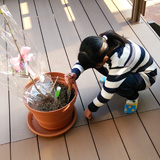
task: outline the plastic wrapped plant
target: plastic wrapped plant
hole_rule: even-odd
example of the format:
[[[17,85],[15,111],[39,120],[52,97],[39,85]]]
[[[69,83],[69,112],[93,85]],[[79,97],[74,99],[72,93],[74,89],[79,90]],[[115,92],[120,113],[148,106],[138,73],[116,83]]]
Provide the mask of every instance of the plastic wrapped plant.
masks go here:
[[[18,97],[22,100],[29,111],[27,118],[27,122],[28,126],[34,133],[42,136],[49,137],[60,135],[68,130],[72,127],[76,120],[77,114],[76,109],[74,105],[77,95],[77,87],[75,82],[69,89],[65,82],[63,73],[55,72],[48,72],[42,56],[29,40],[24,32],[21,30],[5,5],[2,6],[0,6],[0,65],[0,83],[8,87],[12,90],[17,93]],[[28,78],[30,80],[28,83]],[[72,86],[73,88],[71,93]]]
[[[10,88],[17,92],[25,97],[27,101],[31,106],[46,105],[46,101],[48,101],[56,106],[58,105],[57,99],[59,96],[61,91],[61,87],[66,88],[57,84],[58,76],[54,82],[53,82],[51,77],[47,74],[45,74],[47,69],[45,67],[46,65],[44,64],[42,55],[38,51],[31,43],[28,38],[25,34],[23,30],[19,27],[6,6],[4,5],[0,7],[1,20],[0,18],[1,25],[0,28],[0,40],[1,44],[0,49],[0,74],[8,75],[9,81],[7,81],[5,76],[1,76],[1,83],[4,85],[8,85],[8,83]],[[26,83],[24,79],[28,79],[28,78],[32,81],[33,85],[32,87],[25,91],[24,95],[23,93],[23,89]],[[40,111],[45,107],[41,107]],[[52,107],[49,109],[57,109]],[[36,108],[38,107],[33,107]]]

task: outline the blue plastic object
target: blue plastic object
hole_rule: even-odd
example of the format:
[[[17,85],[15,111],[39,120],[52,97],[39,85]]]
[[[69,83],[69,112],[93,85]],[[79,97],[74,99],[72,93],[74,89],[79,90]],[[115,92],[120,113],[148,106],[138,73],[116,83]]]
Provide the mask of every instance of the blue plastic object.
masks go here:
[[[105,76],[100,79],[100,83],[105,83],[106,80],[106,76]]]

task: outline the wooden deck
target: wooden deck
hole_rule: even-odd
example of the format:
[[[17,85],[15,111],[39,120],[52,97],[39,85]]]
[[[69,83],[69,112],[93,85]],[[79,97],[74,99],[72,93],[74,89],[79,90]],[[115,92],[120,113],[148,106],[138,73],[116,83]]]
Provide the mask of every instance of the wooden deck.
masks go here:
[[[1,109],[0,114],[0,160],[99,160],[160,160],[160,96],[159,90],[160,86],[160,77],[158,74],[157,82],[149,89],[140,93],[138,112],[130,115],[123,114],[123,108],[125,99],[115,95],[113,99],[94,114],[92,120],[87,120],[83,114],[84,110],[87,106],[98,93],[101,86],[98,81],[101,76],[98,72],[90,69],[83,73],[77,82],[79,92],[76,103],[78,114],[77,120],[74,126],[65,134],[57,137],[49,138],[40,137],[32,133],[28,128],[26,123],[26,119],[28,112],[23,103],[16,98],[14,94],[10,92],[5,88],[0,85],[0,105]],[[61,72],[65,73],[70,71],[71,66],[76,62],[79,45],[84,38],[91,35],[96,35],[109,29],[113,29],[117,32],[131,39],[146,48],[151,54],[155,60],[159,69],[160,61],[160,40],[150,27],[148,26],[142,18],[140,24],[132,25],[127,21],[131,16],[132,5],[126,0],[36,0],[0,0],[0,5],[6,4],[18,24],[24,28],[28,36],[33,43],[44,56],[44,61],[48,66],[48,70]]]

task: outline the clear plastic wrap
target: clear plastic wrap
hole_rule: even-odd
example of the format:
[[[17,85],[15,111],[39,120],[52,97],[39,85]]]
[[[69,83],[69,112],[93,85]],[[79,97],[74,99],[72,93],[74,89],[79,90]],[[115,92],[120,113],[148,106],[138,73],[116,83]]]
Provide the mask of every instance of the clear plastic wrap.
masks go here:
[[[6,6],[7,5],[2,5],[4,6],[0,6],[0,83],[4,86],[9,86],[10,90],[14,91],[21,99],[23,94],[28,104],[29,103],[34,103],[39,101],[42,99],[39,97],[47,98],[49,97],[55,100],[57,99],[56,93],[59,90],[55,89],[55,82],[53,82],[50,76],[43,73],[48,72],[48,66],[44,63],[42,55],[32,44],[22,29],[19,27]],[[33,85],[24,92],[24,87],[30,79],[32,81]]]
[[[62,83],[57,82],[57,80],[60,78],[57,76],[54,77],[54,82],[50,79],[51,77],[47,74],[46,74],[35,78],[35,81],[37,89],[36,89],[34,85],[32,85],[31,81],[26,85],[25,89],[25,93],[23,96],[25,104],[26,103],[32,108],[41,111],[50,111],[58,109],[63,107],[67,105],[68,103],[68,97],[67,93],[68,87]]]

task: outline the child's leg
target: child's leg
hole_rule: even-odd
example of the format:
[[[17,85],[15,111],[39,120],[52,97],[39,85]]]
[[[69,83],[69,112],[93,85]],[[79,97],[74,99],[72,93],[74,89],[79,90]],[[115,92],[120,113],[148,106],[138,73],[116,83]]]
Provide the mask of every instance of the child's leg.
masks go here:
[[[132,113],[136,111],[137,109],[138,103],[138,99],[139,95],[138,91],[146,89],[145,88],[145,83],[142,77],[137,73],[135,74],[130,74],[127,78],[121,85],[118,89],[116,93],[123,97],[127,98],[128,100],[126,102],[124,110],[125,113]],[[138,81],[137,79],[138,77]]]

